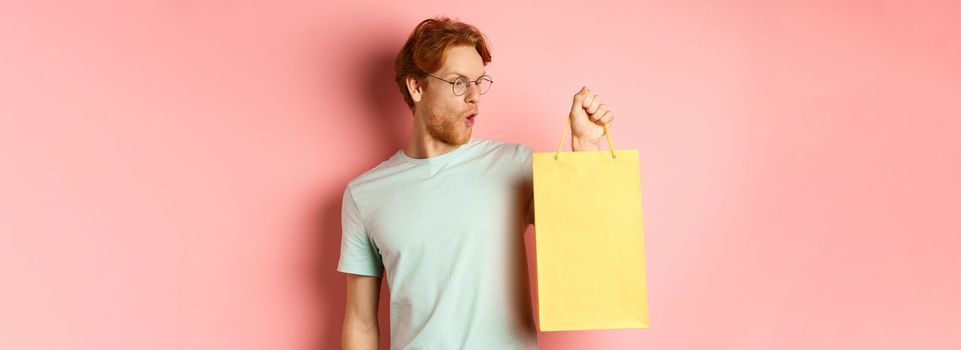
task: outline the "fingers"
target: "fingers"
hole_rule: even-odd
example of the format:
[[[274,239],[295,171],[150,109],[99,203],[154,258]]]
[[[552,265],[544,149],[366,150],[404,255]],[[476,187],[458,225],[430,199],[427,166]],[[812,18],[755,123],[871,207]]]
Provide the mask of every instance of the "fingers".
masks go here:
[[[592,114],[596,113],[598,107],[603,104],[601,98],[590,90],[585,87],[583,87],[579,94],[583,93],[584,94],[582,102],[583,107],[587,113]]]
[[[593,121],[598,122],[605,112],[607,112],[607,106],[603,104],[600,104],[595,110],[595,111],[590,113],[590,119]]]
[[[582,106],[585,110],[589,109],[590,107],[599,96],[595,94],[590,90],[585,87],[583,91],[585,95]]]
[[[588,114],[589,118],[596,123],[608,124],[612,122],[614,118],[614,115],[603,102],[602,98],[584,86],[574,97],[574,102],[572,108],[572,112],[581,107]]]
[[[587,112],[591,114],[595,114],[600,106],[603,105],[601,97],[597,95],[594,95],[592,101],[590,105],[587,109]]]
[[[614,113],[611,111],[606,111],[599,119],[600,123],[605,124],[611,124],[614,118]]]

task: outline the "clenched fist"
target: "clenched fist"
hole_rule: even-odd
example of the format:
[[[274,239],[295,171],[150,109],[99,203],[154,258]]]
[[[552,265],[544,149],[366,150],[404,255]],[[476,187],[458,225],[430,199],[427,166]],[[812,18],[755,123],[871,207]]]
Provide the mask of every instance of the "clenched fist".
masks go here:
[[[569,116],[571,124],[572,136],[572,145],[575,151],[580,150],[595,150],[600,148],[596,145],[602,136],[604,136],[604,125],[611,123],[614,119],[614,115],[603,102],[600,96],[591,91],[586,86],[574,95],[573,102]]]

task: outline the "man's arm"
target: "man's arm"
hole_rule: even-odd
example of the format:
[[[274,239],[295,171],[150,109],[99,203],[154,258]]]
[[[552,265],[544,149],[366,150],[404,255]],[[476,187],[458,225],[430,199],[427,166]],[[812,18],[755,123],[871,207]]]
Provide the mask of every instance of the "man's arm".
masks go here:
[[[342,350],[377,350],[379,343],[378,306],[380,297],[381,277],[347,274],[347,302],[342,334]]]

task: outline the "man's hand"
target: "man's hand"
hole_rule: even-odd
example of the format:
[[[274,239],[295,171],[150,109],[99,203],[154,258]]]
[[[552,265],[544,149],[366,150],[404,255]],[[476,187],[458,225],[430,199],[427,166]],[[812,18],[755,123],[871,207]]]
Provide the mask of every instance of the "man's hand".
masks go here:
[[[598,143],[600,138],[604,136],[604,130],[603,125],[613,122],[614,114],[603,103],[600,96],[595,94],[585,86],[578,93],[574,95],[572,107],[569,116],[571,122],[572,136],[572,147],[574,151],[579,151],[600,150]]]

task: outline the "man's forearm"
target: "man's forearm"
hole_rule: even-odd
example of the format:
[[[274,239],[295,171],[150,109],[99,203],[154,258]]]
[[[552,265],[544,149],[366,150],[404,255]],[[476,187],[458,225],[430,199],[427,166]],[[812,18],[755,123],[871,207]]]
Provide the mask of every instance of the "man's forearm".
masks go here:
[[[345,322],[342,335],[342,350],[377,350],[379,347],[379,330],[376,326],[372,327],[353,326],[347,322]]]
[[[572,149],[575,151],[596,151],[600,150],[600,146],[595,142],[591,142],[587,140],[583,140],[572,136]]]

